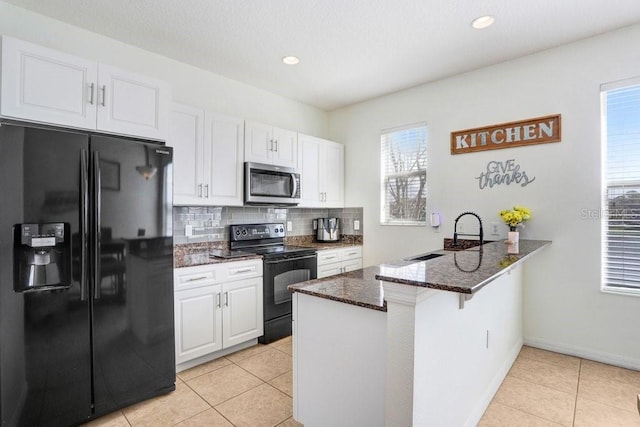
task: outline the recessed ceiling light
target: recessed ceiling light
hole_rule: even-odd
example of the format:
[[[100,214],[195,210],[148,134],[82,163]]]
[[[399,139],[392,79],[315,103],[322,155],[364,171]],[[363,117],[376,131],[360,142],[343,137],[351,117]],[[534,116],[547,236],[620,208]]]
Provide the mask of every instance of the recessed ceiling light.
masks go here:
[[[285,56],[282,58],[282,62],[285,64],[290,65],[295,65],[299,63],[300,61],[300,59],[298,57],[294,56]]]
[[[490,26],[494,23],[495,20],[493,16],[489,15],[485,15],[477,18],[473,20],[471,25],[475,29],[482,29],[486,28]]]

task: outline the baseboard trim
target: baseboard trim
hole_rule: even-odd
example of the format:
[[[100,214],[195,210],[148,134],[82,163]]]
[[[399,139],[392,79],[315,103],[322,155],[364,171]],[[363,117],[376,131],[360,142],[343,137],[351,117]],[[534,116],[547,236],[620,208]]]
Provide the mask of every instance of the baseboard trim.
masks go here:
[[[578,357],[629,369],[640,370],[640,359],[626,357],[606,352],[603,352],[587,348],[552,342],[540,338],[532,337],[524,337],[524,345]]]

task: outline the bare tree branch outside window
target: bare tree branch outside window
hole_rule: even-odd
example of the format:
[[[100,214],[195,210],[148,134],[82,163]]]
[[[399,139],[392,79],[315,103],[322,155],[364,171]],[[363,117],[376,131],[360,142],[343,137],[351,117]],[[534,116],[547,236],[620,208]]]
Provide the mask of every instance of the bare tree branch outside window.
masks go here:
[[[427,130],[423,123],[406,127],[383,131],[381,138],[382,181],[381,192],[381,224],[425,225],[426,221],[426,198],[427,194],[426,179],[426,158]]]

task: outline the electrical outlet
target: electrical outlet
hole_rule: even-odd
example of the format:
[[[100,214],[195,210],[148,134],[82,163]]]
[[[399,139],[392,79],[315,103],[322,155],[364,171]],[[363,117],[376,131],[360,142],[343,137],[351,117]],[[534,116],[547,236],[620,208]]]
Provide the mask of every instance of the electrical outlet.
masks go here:
[[[459,232],[464,232],[464,222],[460,221],[459,223],[458,221],[457,230]]]
[[[287,221],[287,232],[291,232],[292,230],[292,221]]]
[[[491,234],[493,235],[497,235],[499,234],[498,223],[499,222],[491,222]]]
[[[360,221],[358,220],[354,220],[353,225],[354,230],[356,231],[360,230]]]
[[[193,235],[193,226],[191,225],[185,225],[185,236],[189,237]]]

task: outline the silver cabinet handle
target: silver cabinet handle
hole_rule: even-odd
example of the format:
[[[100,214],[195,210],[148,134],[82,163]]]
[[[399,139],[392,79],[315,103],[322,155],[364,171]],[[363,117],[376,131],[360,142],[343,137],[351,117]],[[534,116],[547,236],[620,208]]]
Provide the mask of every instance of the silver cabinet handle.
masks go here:
[[[229,305],[229,296],[228,292],[229,291],[225,292],[225,306],[228,307]]]
[[[237,270],[232,274],[239,274],[244,273],[251,272],[254,270],[251,268],[246,268],[238,270]]]
[[[199,184],[198,187],[198,197],[202,197],[203,193],[202,189],[203,185],[201,184]]]
[[[274,141],[275,145],[275,152],[278,152],[278,140],[276,140]]]
[[[92,106],[94,103],[94,94],[95,84],[93,83],[91,83],[89,87],[90,87],[90,101],[89,101]]]
[[[216,296],[216,305],[219,309],[221,306],[221,297],[220,293],[217,293]]]
[[[205,198],[209,198],[209,186],[207,183],[205,186]]]
[[[106,99],[105,101],[106,95],[106,85],[103,85],[101,89],[102,95],[102,101],[101,105],[104,107],[106,104]]]
[[[326,256],[325,259],[333,259],[337,257],[338,256]]]
[[[274,149],[274,141],[275,140],[271,139],[268,141],[270,142],[270,146],[269,151],[272,151],[273,153]]]
[[[195,277],[187,279],[187,282],[191,282],[201,280],[203,280],[207,278],[207,276],[198,276],[200,277]]]

